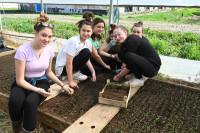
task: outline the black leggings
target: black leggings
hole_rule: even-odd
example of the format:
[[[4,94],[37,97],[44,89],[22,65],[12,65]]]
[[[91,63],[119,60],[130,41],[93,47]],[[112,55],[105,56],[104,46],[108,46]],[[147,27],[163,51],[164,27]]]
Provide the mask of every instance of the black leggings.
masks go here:
[[[85,49],[82,49],[78,55],[74,57],[73,62],[73,71],[77,71],[80,70],[84,65],[85,67],[87,62],[91,56],[91,54],[88,48],[83,48]],[[63,69],[63,71],[61,75],[67,75],[66,69],[66,65]]]
[[[133,53],[130,52],[126,54],[125,57],[126,64],[126,68],[132,71],[132,72],[135,76],[135,77],[139,79],[142,78],[142,75],[148,77],[152,77],[156,75],[158,73],[159,69],[160,68],[155,67],[153,64],[143,57]]]
[[[94,69],[96,74],[98,74],[103,68],[103,66],[97,62],[94,58],[90,58],[91,63]],[[91,76],[91,73],[89,69],[85,64],[82,68],[81,66],[80,72],[81,70],[81,73],[87,75],[87,76]],[[103,56],[100,56],[103,61],[103,62],[107,64],[108,60],[109,61],[107,57]]]
[[[18,121],[23,118],[23,128],[27,131],[31,131],[35,130],[37,121],[37,108],[42,101],[45,100],[45,97],[35,92],[24,89],[20,87],[14,82],[11,87],[11,92],[10,94],[8,106],[9,106],[9,114],[12,121]],[[41,88],[45,89],[47,92],[50,87],[48,80],[37,80],[35,86]]]

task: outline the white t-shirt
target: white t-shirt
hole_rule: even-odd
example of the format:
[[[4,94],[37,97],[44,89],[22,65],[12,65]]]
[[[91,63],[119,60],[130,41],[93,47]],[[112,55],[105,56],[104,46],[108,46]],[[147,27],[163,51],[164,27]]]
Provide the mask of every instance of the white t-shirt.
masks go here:
[[[68,55],[72,56],[74,57],[78,55],[82,49],[87,48],[88,48],[91,53],[92,51],[92,44],[90,40],[86,40],[85,43],[85,45],[82,44],[80,40],[80,35],[76,35],[78,36],[74,36],[70,38],[66,41],[64,45],[59,52],[57,56],[55,68],[55,72],[56,76],[60,76],[63,70],[63,67],[66,66],[67,56]]]

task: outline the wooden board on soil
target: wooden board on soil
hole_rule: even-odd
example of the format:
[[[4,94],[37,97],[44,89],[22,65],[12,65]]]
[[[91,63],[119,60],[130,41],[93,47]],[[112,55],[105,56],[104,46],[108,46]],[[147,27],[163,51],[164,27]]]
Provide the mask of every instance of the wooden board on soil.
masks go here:
[[[127,108],[128,102],[130,95],[131,89],[130,84],[128,85],[121,84],[117,84],[111,83],[109,79],[108,78],[107,83],[101,92],[99,92],[99,95],[98,102],[102,104],[112,105],[115,106]]]

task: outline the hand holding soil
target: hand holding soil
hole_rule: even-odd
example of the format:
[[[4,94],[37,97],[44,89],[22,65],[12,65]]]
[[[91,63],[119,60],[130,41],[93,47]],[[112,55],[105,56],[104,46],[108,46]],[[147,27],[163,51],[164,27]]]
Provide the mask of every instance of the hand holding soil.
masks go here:
[[[79,89],[78,85],[73,81],[71,81],[70,83],[69,81],[69,85],[71,88],[75,88]]]
[[[50,92],[46,92],[45,90],[41,88],[36,88],[38,89],[34,92],[36,92],[41,95],[45,97],[47,97],[51,95],[51,93]]]
[[[94,71],[92,74],[91,81],[95,82],[96,80],[96,75]]]
[[[62,87],[68,94],[72,95],[74,92],[75,91],[71,88],[65,85]]]

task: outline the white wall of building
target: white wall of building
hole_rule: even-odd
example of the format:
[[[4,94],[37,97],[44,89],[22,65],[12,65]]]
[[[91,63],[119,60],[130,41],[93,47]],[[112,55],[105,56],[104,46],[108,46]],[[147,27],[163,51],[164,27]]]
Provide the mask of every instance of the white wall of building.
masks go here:
[[[18,8],[18,4],[16,3],[2,3],[4,4],[0,3],[0,8],[4,8],[2,7],[7,8]]]

